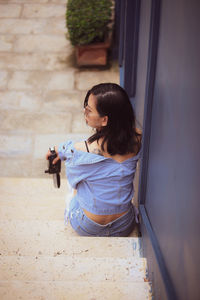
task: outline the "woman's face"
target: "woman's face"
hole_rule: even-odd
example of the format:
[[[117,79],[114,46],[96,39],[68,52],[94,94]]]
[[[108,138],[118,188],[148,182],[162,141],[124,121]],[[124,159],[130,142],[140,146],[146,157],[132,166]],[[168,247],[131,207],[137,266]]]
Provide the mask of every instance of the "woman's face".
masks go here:
[[[96,108],[96,104],[97,100],[95,96],[92,94],[91,93],[88,99],[88,102],[85,108],[84,109],[84,114],[86,122],[87,125],[93,128],[99,129],[100,128],[103,126],[106,126],[107,124],[108,117],[107,116],[101,117],[98,112]]]

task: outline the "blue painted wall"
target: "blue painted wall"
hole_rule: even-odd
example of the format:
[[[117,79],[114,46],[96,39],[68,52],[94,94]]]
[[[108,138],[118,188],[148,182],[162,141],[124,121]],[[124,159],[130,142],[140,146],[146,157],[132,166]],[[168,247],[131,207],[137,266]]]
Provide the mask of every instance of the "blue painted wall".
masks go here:
[[[154,293],[155,299],[165,299],[196,300],[200,299],[199,271],[200,261],[199,257],[200,249],[200,159],[200,39],[199,31],[200,25],[200,1],[194,0],[179,0],[147,1],[140,1],[137,67],[135,82],[135,94],[131,96],[136,112],[137,120],[144,131],[144,148],[141,170],[140,192],[141,208],[143,208],[143,217],[142,228],[145,254],[148,259],[150,277],[154,284]],[[130,36],[134,33],[135,23],[126,19],[125,24],[133,24],[125,28],[124,39],[126,47],[123,53],[123,58],[121,66],[121,82],[130,94],[130,85],[129,76],[131,68],[127,69],[126,62],[132,60],[132,69],[135,69],[135,51]],[[133,18],[136,6],[128,0],[124,0],[126,18]],[[153,30],[158,32],[158,45],[152,34],[152,23],[155,18],[156,7],[159,7],[159,22]],[[155,53],[155,60],[151,60]],[[128,42],[125,37],[129,36]],[[132,4],[132,12],[130,8]]]

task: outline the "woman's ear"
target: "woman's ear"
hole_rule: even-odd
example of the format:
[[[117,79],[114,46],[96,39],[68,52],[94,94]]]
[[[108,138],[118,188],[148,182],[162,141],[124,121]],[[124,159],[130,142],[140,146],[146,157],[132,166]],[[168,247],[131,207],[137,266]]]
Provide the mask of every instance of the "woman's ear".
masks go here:
[[[103,118],[102,116],[102,122],[101,126],[105,127],[106,125],[107,127],[108,120],[108,116],[104,116]]]

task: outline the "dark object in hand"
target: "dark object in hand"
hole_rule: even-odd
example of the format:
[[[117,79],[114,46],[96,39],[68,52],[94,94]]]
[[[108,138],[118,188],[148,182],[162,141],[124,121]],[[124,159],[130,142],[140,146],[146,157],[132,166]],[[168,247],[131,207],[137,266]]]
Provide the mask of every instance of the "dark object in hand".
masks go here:
[[[53,161],[57,156],[54,146],[53,148],[49,148],[51,154],[49,155],[48,159],[49,163],[48,170],[45,170],[45,173],[53,174],[53,177],[54,185],[57,188],[61,187],[60,186],[60,180],[61,164],[61,160],[59,160],[55,163],[57,164],[53,164]]]

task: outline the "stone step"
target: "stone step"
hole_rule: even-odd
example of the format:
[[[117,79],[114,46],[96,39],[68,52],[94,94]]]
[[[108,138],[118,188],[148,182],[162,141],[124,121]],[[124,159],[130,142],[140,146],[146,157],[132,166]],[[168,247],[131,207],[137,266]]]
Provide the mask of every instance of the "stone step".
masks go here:
[[[41,205],[34,205],[36,206],[24,204],[24,206],[20,205],[17,208],[16,203],[13,207],[12,204],[3,205],[3,203],[0,207],[0,212],[1,220],[13,220],[11,219],[20,220],[63,220],[64,218],[64,201],[62,202],[61,203],[59,208],[57,204],[48,203],[52,206],[50,206],[39,204]]]
[[[150,286],[146,279],[146,259],[141,256],[140,239],[131,237],[125,238],[79,237],[72,229],[70,225],[64,227],[63,215],[65,204],[65,197],[68,192],[66,179],[61,189],[55,189],[52,184],[52,179],[28,178],[0,178],[0,295],[0,299],[98,299],[148,299]]]
[[[59,189],[54,188],[52,178],[45,179],[35,178],[0,178],[0,214],[1,220],[13,220],[11,219],[20,220],[64,220],[65,199],[68,192],[66,180],[63,180],[61,188]]]
[[[16,280],[39,281],[41,280],[46,281],[66,281],[70,280],[75,281],[85,281],[87,280],[91,282],[106,281],[106,280],[113,281],[125,281],[144,282],[146,275],[146,260],[143,258],[134,258],[136,257],[128,258],[104,257],[79,257],[75,255],[73,256],[58,256],[53,257],[51,256],[0,256],[0,263],[1,269],[0,276],[0,280]]]
[[[4,221],[8,220],[35,221],[33,220],[42,221],[61,221],[60,225],[63,227],[64,213],[65,208],[66,204],[66,198],[69,192],[66,179],[62,179],[62,185],[60,189],[56,189],[53,185],[52,178],[20,178],[0,177],[0,220]],[[130,236],[138,236],[138,231],[137,226],[133,231]],[[76,235],[73,231],[69,225],[66,230],[69,234]]]
[[[40,299],[51,300],[101,300],[150,300],[150,285],[146,282],[132,282],[118,281],[114,282],[108,280],[96,282],[92,281],[62,281],[18,281],[0,281],[0,298],[3,300],[36,300]]]
[[[83,257],[116,257],[120,258],[133,257],[142,257],[140,239],[136,237],[130,237],[126,238],[122,237],[114,237],[110,238],[106,237],[79,237],[73,230],[69,224],[65,227],[62,221],[37,221],[5,220],[0,222],[0,255],[35,256],[41,255],[54,256],[59,255],[64,256],[77,255]]]
[[[47,204],[49,199],[61,199],[61,198],[65,199],[65,196],[68,191],[66,179],[62,179],[61,188],[57,189],[53,187],[53,180],[51,175],[46,174],[47,178],[20,178],[4,177],[0,177],[0,201],[7,200],[13,200],[13,204],[16,200],[21,199],[26,202],[34,200],[34,202],[38,204],[42,201],[47,201]]]

